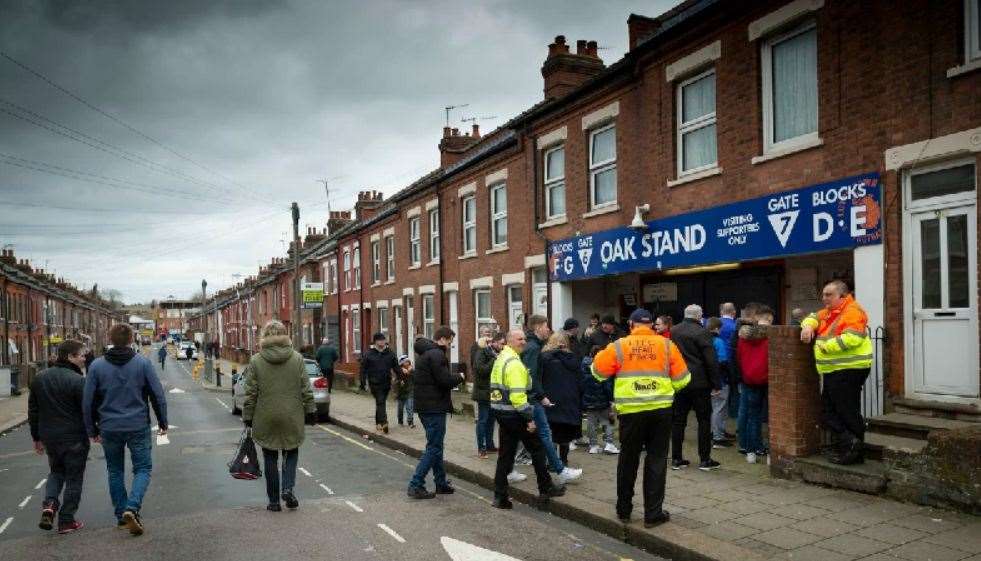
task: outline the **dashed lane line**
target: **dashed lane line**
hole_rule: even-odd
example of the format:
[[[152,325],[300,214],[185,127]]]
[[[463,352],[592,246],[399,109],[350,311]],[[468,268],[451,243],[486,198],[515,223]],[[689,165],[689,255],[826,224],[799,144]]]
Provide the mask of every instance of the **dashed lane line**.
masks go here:
[[[348,500],[345,500],[345,502],[348,506],[354,510],[359,513],[363,513],[364,511],[361,507],[354,503]]]
[[[367,450],[380,453],[376,450],[356,440],[346,436],[336,431],[327,428],[322,425],[318,424],[317,427],[324,431],[339,437],[345,440],[350,443],[360,447]]]
[[[328,495],[334,495],[334,492],[328,487],[324,484],[320,483],[319,486],[326,491]]]
[[[1,524],[0,525],[0,534],[2,534],[8,527],[12,522],[14,519],[13,517],[9,517]]]
[[[215,397],[215,400],[225,408],[225,409],[230,411],[231,409],[224,401],[217,397]]]
[[[36,490],[40,489],[46,483],[47,479],[43,479],[33,488]]]
[[[18,506],[18,508],[23,509],[30,500],[32,496],[28,495]]]
[[[312,477],[312,474],[304,468],[302,467],[298,467],[299,471],[308,477]]]
[[[382,523],[377,524],[377,526],[390,535],[394,539],[400,543],[405,543],[406,541],[405,539],[389,527]]]

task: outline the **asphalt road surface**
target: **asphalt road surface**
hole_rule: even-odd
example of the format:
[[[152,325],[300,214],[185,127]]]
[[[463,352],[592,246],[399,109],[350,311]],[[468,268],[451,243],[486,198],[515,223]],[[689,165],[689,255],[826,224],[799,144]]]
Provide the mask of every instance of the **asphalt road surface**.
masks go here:
[[[240,418],[230,415],[231,397],[203,390],[190,379],[188,363],[169,360],[161,377],[169,400],[170,444],[154,447],[152,480],[142,511],[147,534],[136,538],[117,528],[108,495],[104,459],[100,445],[92,446],[78,518],[86,527],[73,535],[62,535],[37,529],[47,467],[46,458],[34,455],[26,424],[0,438],[0,559],[7,561],[35,559],[56,560],[288,560],[322,559],[495,561],[520,560],[654,560],[653,556],[584,527],[518,504],[509,512],[490,508],[488,491],[456,480],[457,494],[419,502],[406,498],[405,489],[416,460],[326,424],[307,428],[307,439],[300,452],[296,491],[301,503],[299,510],[274,513],[265,511],[264,481],[238,481],[228,475],[226,464],[233,454],[242,428]]]

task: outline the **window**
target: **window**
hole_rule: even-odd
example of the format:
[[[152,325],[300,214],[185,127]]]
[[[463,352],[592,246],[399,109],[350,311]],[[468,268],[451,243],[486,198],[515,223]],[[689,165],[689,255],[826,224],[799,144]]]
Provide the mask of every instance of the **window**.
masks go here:
[[[490,191],[492,236],[491,240],[494,247],[507,246],[507,197],[505,184],[500,184],[492,187]]]
[[[380,266],[380,241],[372,241],[371,246],[372,272],[372,281],[375,285],[380,282],[381,275]]]
[[[413,266],[417,266],[421,263],[420,236],[420,220],[417,216],[409,220],[410,240],[410,264]]]
[[[476,200],[475,196],[471,195],[466,197],[462,201],[462,220],[463,224],[462,233],[462,244],[463,254],[471,254],[476,252]]]
[[[544,155],[544,180],[546,216],[550,219],[564,216],[566,212],[565,203],[564,160],[564,146],[559,146],[546,151]]]
[[[506,287],[508,303],[508,329],[512,329],[523,325],[524,321],[523,306],[523,285],[512,285]]]
[[[591,209],[616,204],[617,177],[616,168],[616,126],[612,124],[590,132],[590,185]]]
[[[336,258],[332,258],[329,262],[329,277],[332,288],[332,293],[337,294],[339,289],[338,282],[338,271],[337,262]]]
[[[355,289],[359,289],[361,286],[361,277],[360,273],[361,267],[361,256],[359,247],[355,247],[354,251],[353,262],[354,286]]]
[[[764,151],[768,152],[794,148],[817,140],[818,118],[817,58],[816,29],[812,21],[787,32],[768,39],[762,45],[763,109]]]
[[[422,297],[423,319],[423,333],[426,338],[432,339],[434,335],[435,329],[434,302],[434,294],[423,294]]]
[[[395,277],[395,251],[394,236],[386,236],[386,248],[387,270],[387,277],[389,281],[394,281]]]
[[[429,211],[430,246],[429,249],[431,262],[437,262],[440,258],[439,209],[435,208]]]
[[[379,308],[377,311],[378,327],[378,331],[388,336],[389,327],[388,326],[388,308]]]
[[[489,290],[485,289],[474,290],[474,298],[476,322],[476,333],[480,333],[480,328],[487,327],[493,331],[497,326],[491,315],[491,294]]]
[[[349,291],[352,285],[351,282],[351,277],[350,268],[351,266],[350,253],[346,250],[343,255],[343,262],[344,280],[345,278],[344,287],[344,291]]]
[[[972,61],[981,59],[981,1],[977,0],[965,0],[965,41],[966,57],[967,61]]]
[[[351,311],[352,333],[351,339],[352,343],[352,347],[355,353],[360,353],[361,349],[361,317],[359,308]]]
[[[678,172],[679,176],[714,167],[717,161],[716,114],[716,75],[714,69],[693,77],[680,83],[677,89],[677,109],[678,115],[677,142]]]

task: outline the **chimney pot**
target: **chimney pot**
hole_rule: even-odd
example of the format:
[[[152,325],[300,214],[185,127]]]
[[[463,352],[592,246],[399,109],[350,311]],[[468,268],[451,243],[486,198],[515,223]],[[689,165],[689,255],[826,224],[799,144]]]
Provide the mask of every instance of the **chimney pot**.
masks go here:
[[[576,47],[576,55],[587,55],[587,40],[577,40]]]
[[[473,123],[472,126],[472,137],[479,138],[480,136],[479,130],[479,126],[477,123]]]
[[[448,126],[444,126],[443,129],[443,138],[447,138],[451,136],[451,128]]]
[[[452,128],[452,136],[457,137],[455,136],[459,136],[459,129],[457,128]]]
[[[598,57],[598,45],[597,41],[593,40],[588,42],[587,44],[586,55],[594,57]]]

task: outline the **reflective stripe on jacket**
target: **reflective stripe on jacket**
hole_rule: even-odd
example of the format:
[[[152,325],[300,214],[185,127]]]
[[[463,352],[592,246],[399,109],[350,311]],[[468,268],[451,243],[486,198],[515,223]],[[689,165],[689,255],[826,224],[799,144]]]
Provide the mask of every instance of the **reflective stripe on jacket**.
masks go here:
[[[851,295],[847,295],[838,307],[830,310],[826,308],[811,314],[802,321],[801,326],[814,328],[816,334],[814,349],[816,368],[820,375],[841,370],[871,368],[873,356],[873,346],[867,331],[867,314]]]
[[[532,382],[528,371],[517,352],[511,346],[505,346],[496,358],[490,377],[490,404],[492,409],[499,414],[520,415],[531,421],[533,410],[527,395]]]
[[[614,390],[614,402],[618,413],[634,413],[671,407],[675,393],[688,385],[692,377],[678,348],[668,339],[656,334],[650,327],[640,326],[634,328],[629,336],[620,339],[610,344],[595,356],[592,366],[593,376],[600,381],[615,375]]]

